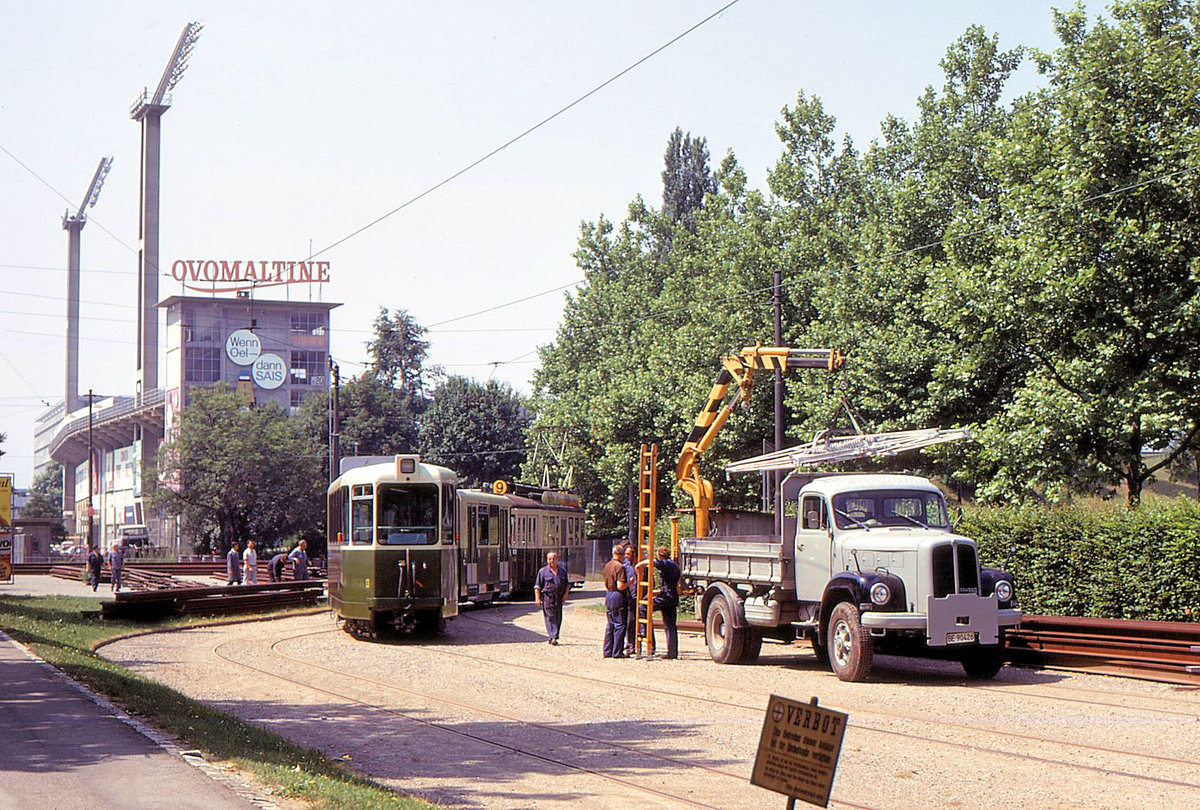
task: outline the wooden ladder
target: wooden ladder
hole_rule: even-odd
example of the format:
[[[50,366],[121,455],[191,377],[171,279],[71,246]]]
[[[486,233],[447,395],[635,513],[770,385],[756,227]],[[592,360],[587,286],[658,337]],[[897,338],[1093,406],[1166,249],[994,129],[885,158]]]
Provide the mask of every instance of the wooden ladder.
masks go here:
[[[637,581],[636,600],[637,610],[635,619],[636,641],[635,655],[642,657],[654,653],[653,596],[653,566],[657,501],[657,466],[658,444],[648,446],[644,444],[640,447],[639,462],[638,542],[634,562],[648,561]]]

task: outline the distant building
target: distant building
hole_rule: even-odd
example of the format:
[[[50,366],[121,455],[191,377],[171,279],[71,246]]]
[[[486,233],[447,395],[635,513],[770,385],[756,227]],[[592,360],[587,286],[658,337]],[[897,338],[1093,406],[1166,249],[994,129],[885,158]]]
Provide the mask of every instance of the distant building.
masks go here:
[[[38,445],[45,444],[46,455],[64,465],[64,508],[68,532],[86,538],[88,532],[89,484],[88,446],[92,447],[90,503],[95,519],[94,538],[103,551],[111,546],[121,525],[144,524],[149,527],[152,545],[179,549],[177,517],[155,513],[145,507],[142,490],[142,470],[153,460],[195,388],[224,382],[259,402],[273,401],[293,411],[308,394],[329,390],[329,312],[340,304],[318,302],[254,300],[248,297],[226,298],[174,295],[158,304],[166,313],[164,388],[127,396],[94,396],[91,405],[65,415],[60,404],[39,419]]]

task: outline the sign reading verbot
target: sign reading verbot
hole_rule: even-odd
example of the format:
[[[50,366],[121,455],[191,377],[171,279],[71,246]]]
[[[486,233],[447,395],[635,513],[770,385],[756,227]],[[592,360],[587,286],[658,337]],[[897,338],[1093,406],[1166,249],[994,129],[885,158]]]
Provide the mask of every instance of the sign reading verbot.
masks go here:
[[[818,706],[815,697],[807,704],[771,694],[751,779],[752,784],[816,805],[827,806],[848,718],[847,714]]]

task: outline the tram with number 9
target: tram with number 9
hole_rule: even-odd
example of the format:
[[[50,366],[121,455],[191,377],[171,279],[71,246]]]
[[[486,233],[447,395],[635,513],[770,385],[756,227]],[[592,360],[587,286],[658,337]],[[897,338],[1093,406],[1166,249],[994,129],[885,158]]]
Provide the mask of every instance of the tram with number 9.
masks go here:
[[[549,550],[559,551],[573,581],[583,581],[585,514],[574,495],[516,485],[519,494],[508,494],[508,483],[500,481],[485,489],[459,488],[457,475],[449,468],[422,463],[416,454],[391,457],[352,457],[341,460],[341,474],[328,488],[328,562],[331,608],[351,634],[376,637],[401,632],[438,633],[463,603],[485,603],[502,596],[532,593],[535,574]]]

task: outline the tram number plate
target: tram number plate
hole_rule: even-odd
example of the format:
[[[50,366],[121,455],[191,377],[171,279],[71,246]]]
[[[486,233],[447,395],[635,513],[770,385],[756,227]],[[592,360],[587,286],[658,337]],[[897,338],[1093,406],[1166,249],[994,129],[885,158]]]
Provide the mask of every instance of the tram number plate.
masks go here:
[[[953,633],[948,633],[946,637],[947,644],[971,643],[976,641],[976,634],[973,632],[957,632]]]

